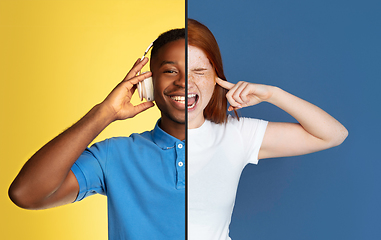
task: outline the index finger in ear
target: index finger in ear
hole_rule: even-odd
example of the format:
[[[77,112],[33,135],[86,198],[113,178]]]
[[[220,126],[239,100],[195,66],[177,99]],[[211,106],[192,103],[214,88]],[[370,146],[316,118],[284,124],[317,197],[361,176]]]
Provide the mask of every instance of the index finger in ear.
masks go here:
[[[218,77],[216,77],[216,83],[220,86],[228,90],[229,90],[235,86],[236,85],[225,80],[223,80]]]

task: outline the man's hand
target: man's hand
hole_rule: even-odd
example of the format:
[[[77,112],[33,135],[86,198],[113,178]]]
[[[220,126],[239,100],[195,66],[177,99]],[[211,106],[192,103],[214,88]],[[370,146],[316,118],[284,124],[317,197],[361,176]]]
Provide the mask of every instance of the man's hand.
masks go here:
[[[102,103],[95,106],[81,119],[72,126],[49,142],[38,151],[29,159],[13,182],[9,189],[9,195],[12,201],[17,205],[23,208],[30,209],[43,209],[61,205],[73,202],[77,197],[79,190],[79,185],[76,178],[71,170],[74,163],[86,148],[95,138],[100,133],[113,121],[117,120],[130,118],[154,105],[152,102],[147,102],[133,106],[130,101],[138,82],[152,75],[150,72],[137,76],[138,73],[148,61],[148,59],[139,60],[138,59],[122,82],[114,89]]]
[[[216,78],[216,83],[225,89],[229,90],[226,96],[231,106],[227,109],[230,111],[244,107],[255,105],[263,101],[267,101],[271,97],[273,93],[273,87],[271,86],[259,84],[250,83],[241,81],[236,84],[231,83],[223,80],[219,78]]]
[[[146,102],[139,104],[135,106],[131,103],[132,96],[136,89],[136,84],[151,76],[152,74],[151,72],[147,72],[143,74],[136,76],[148,61],[148,58],[144,58],[142,61],[138,59],[133,66],[121,83],[120,82],[100,105],[104,107],[109,110],[111,119],[111,121],[127,119],[133,117],[137,114],[148,109],[149,108],[154,106],[154,102]]]

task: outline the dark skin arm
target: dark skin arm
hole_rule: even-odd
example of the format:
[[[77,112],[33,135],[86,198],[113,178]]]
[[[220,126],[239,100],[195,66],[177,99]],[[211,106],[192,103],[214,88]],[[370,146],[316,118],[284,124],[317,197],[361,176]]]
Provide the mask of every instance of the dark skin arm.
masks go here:
[[[124,79],[107,97],[103,102],[95,106],[81,119],[71,127],[46,144],[29,159],[23,167],[9,188],[9,196],[12,201],[21,208],[30,209],[42,209],[49,208],[73,202],[77,197],[79,190],[79,185],[74,175],[70,169],[74,163],[86,148],[95,138],[98,134],[114,121],[127,119],[133,117],[137,114],[153,106],[153,102],[144,102],[134,107],[130,102],[131,98],[136,88],[136,84],[148,77],[151,76],[150,72],[137,76],[136,75],[148,61],[147,57],[143,61],[137,60],[133,67]]]

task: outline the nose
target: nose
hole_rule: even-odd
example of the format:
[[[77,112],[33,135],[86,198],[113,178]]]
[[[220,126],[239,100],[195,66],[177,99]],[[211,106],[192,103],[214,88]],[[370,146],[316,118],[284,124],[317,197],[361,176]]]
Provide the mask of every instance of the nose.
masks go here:
[[[185,74],[182,74],[182,72],[179,76],[174,82],[175,85],[180,87],[185,88],[186,84]]]
[[[193,78],[192,74],[188,73],[188,85],[191,81],[193,84]],[[188,71],[189,71],[189,70],[188,69]]]
[[[188,90],[193,87],[194,83],[194,80],[192,74],[190,74],[188,73],[187,81],[188,89]]]

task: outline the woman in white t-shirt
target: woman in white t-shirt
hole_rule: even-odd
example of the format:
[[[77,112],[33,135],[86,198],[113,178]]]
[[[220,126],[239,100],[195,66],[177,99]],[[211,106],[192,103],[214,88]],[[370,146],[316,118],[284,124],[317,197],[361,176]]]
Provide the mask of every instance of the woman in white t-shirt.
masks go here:
[[[330,115],[318,107],[284,91],[278,87],[244,82],[233,84],[225,80],[220,52],[216,40],[208,28],[195,20],[189,19],[188,24],[188,183],[188,236],[190,240],[229,240],[229,225],[234,205],[236,192],[240,175],[246,164],[251,163],[256,164],[259,159],[300,155],[318,151],[336,146],[342,143],[348,135],[346,128]],[[228,111],[234,111],[239,108],[251,106],[263,102],[268,102],[284,110],[296,119],[300,123],[279,123],[247,118],[235,118],[227,116],[227,100],[230,104]]]

